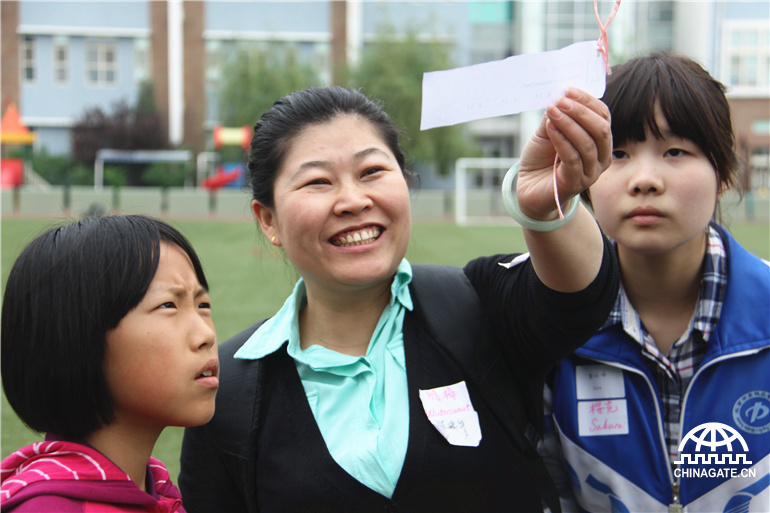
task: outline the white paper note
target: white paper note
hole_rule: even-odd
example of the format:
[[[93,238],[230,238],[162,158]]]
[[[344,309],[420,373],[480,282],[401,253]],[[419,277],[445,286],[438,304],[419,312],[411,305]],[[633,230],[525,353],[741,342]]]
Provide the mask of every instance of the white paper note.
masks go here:
[[[562,96],[570,85],[597,97],[601,97],[605,87],[606,72],[603,59],[597,48],[597,41],[587,41],[574,44],[559,50],[541,53],[519,55],[496,61],[448,70],[424,73],[423,80],[421,130],[450,125],[485,118],[544,108]]]
[[[614,398],[625,398],[625,393],[623,370],[605,365],[582,365],[576,367],[576,391],[578,400]]]
[[[429,420],[451,445],[477,447],[482,439],[477,411],[473,408],[465,382],[461,381],[452,385],[419,391],[419,396],[426,414]]]
[[[611,399],[609,400],[585,401],[579,401],[577,406],[579,433],[580,437],[587,436],[625,435],[629,433],[629,428],[627,408],[627,403],[625,399]]]

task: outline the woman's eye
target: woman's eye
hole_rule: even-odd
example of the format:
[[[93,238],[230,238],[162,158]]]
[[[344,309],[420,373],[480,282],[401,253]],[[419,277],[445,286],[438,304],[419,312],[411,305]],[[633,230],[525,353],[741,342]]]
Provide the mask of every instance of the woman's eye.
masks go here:
[[[375,166],[365,169],[362,174],[362,177],[370,176],[378,173],[385,170],[385,167]]]
[[[306,183],[306,186],[321,185],[331,184],[329,180],[324,178],[317,178],[319,179],[310,180],[310,181]]]
[[[623,159],[628,157],[628,155],[625,151],[621,150],[613,150],[612,154],[612,158],[615,159]]]
[[[199,308],[206,309],[211,309],[211,304],[208,302],[203,302],[199,304]]]
[[[166,302],[162,304],[157,308],[167,309],[168,308],[175,308],[175,306],[174,302]]]

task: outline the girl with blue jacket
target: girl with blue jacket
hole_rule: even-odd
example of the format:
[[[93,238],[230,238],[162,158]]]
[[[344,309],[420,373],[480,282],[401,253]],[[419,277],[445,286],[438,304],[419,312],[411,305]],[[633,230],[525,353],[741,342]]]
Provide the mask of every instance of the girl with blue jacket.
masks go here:
[[[725,87],[693,61],[673,54],[659,53],[632,60],[612,70],[603,100],[612,112],[613,164],[585,194],[603,231],[615,242],[621,270],[621,289],[608,321],[589,342],[559,364],[546,389],[546,437],[543,450],[561,486],[565,508],[586,511],[770,511],[770,266],[741,247],[725,228],[713,221],[720,196],[737,180],[737,161]]]

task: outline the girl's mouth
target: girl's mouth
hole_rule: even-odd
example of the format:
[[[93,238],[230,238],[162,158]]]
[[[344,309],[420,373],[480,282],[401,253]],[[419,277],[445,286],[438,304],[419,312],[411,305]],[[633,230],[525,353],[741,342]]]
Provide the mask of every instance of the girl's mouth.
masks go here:
[[[382,230],[379,226],[370,226],[368,227],[354,230],[336,235],[329,240],[331,244],[338,247],[346,247],[371,243],[381,236]]]

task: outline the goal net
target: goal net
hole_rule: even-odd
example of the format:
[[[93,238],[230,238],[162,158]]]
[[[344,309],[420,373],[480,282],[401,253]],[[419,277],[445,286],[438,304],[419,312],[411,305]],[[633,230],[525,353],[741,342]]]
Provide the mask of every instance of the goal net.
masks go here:
[[[456,161],[455,170],[455,220],[458,225],[491,224],[506,222],[513,222],[505,209],[501,194],[501,184],[507,171],[519,159],[511,158],[461,158]]]

